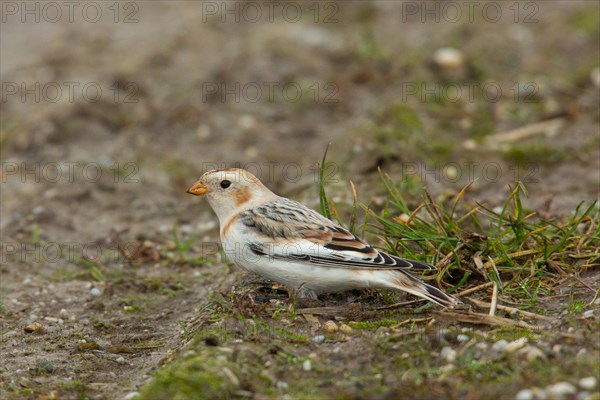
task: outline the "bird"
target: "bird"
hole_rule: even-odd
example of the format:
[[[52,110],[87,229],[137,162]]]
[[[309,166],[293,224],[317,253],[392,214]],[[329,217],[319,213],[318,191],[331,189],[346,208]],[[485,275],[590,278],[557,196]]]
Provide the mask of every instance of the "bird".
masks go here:
[[[436,270],[434,266],[421,262],[402,258],[376,249],[346,229],[313,210],[296,201],[276,195],[249,171],[238,168],[224,168],[207,171],[186,192],[196,196],[205,196],[219,221],[221,244],[226,257],[236,265],[246,270],[283,285],[301,298],[316,299],[322,294],[369,288],[390,288],[406,292],[446,307],[452,307],[459,303],[457,299],[435,287],[423,282],[411,274],[412,271]]]

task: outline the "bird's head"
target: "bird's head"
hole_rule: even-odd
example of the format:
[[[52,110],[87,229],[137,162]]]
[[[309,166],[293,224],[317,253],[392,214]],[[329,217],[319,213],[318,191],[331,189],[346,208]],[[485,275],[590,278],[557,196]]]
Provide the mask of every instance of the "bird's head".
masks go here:
[[[200,179],[189,188],[187,192],[194,195],[199,196],[206,195],[207,200],[221,221],[235,214],[272,199],[275,195],[261,183],[259,179],[249,172],[243,169],[235,168],[219,169],[209,171],[203,174]]]

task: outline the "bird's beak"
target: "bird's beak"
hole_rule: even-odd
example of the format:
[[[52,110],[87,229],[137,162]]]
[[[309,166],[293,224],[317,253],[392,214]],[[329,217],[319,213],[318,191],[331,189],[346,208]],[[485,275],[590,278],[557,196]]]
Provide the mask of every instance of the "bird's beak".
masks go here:
[[[197,196],[199,196],[203,195],[208,192],[208,188],[202,183],[198,181],[187,190],[187,193]]]

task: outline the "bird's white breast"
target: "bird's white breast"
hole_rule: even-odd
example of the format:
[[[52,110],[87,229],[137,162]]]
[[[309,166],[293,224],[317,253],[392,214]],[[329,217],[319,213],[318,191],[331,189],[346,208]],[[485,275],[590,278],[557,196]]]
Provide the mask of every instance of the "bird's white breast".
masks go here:
[[[332,267],[325,265],[317,265],[295,260],[288,261],[263,255],[258,255],[253,252],[250,246],[258,239],[253,236],[243,224],[237,222],[222,236],[222,245],[227,258],[238,266],[293,289],[301,287],[312,290],[317,293],[335,292],[368,287],[385,287],[379,276],[372,271],[347,268]],[[277,246],[275,242],[266,246]],[[293,246],[297,248],[301,246]]]

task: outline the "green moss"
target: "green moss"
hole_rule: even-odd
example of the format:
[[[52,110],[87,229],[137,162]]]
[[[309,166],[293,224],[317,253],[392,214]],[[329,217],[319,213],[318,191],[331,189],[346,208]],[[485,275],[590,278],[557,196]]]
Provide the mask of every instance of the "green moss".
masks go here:
[[[375,330],[380,327],[387,327],[395,325],[399,323],[398,321],[387,319],[382,319],[375,321],[363,321],[357,322],[353,321],[348,323],[349,326],[354,329],[367,330]]]
[[[569,159],[569,155],[566,150],[558,148],[539,142],[538,143],[524,144],[522,143],[516,144],[503,154],[506,161],[519,166],[532,165],[550,165],[559,163]]]
[[[225,367],[235,371],[235,365],[227,361],[222,361],[218,358],[210,355],[208,351],[204,351],[160,370],[152,381],[141,390],[140,399],[185,399],[189,398],[200,399],[223,399],[232,396],[237,387],[229,381],[225,372]]]

